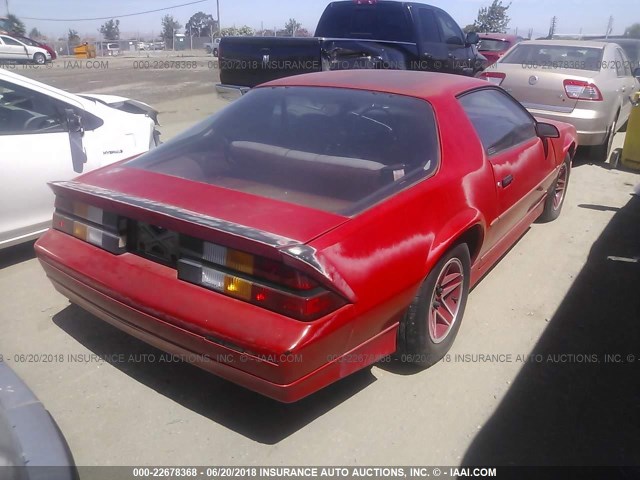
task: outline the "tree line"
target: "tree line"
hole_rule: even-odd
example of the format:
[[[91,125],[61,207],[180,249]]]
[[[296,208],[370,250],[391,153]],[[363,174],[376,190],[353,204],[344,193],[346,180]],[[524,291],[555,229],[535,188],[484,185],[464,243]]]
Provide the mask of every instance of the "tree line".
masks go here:
[[[257,36],[288,36],[307,37],[311,36],[310,32],[294,19],[290,18],[285,24],[283,28],[265,29],[255,30],[247,25],[226,27],[221,29],[218,20],[214,19],[213,15],[198,11],[190,17],[185,26],[185,34],[192,37]],[[489,6],[480,8],[474,23],[468,25],[464,28],[465,32],[482,32],[503,33],[507,32],[510,20],[508,13],[511,3],[503,4],[502,0],[493,0]],[[182,29],[182,24],[171,15],[167,14],[161,20],[161,37],[171,49],[176,32]],[[110,19],[100,26],[99,32],[106,41],[120,41],[120,19]],[[7,18],[10,32],[19,35],[27,36],[27,30],[23,21],[13,14],[8,14]],[[624,36],[632,38],[640,38],[640,23],[635,23],[625,29]],[[80,43],[81,39],[76,29],[69,29],[65,40],[71,44]],[[35,27],[29,31],[28,36],[35,39],[43,39],[44,35]]]

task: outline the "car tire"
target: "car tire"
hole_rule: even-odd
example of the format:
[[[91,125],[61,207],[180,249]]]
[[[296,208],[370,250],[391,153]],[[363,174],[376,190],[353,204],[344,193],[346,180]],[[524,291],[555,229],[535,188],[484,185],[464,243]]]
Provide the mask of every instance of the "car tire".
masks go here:
[[[568,154],[561,166],[555,179],[548,191],[544,206],[543,212],[537,221],[540,223],[545,223],[553,221],[559,217],[566,197],[566,192],[568,187],[571,170],[571,160]]]
[[[38,52],[34,54],[33,60],[35,64],[40,65],[44,65],[46,62],[46,56],[42,53]]]
[[[217,48],[215,50],[214,48],[213,55],[213,56],[217,58],[218,56],[218,54],[219,52]]]
[[[607,161],[611,152],[612,147],[614,138],[616,133],[616,129],[618,118],[617,114],[613,122],[610,126],[606,137],[603,144],[590,147],[590,156],[592,161],[596,163],[603,163]]]
[[[436,364],[450,349],[459,330],[466,305],[470,283],[470,253],[466,244],[458,244],[440,259],[424,281],[401,321],[399,326],[397,356],[400,362],[426,367]]]
[[[206,46],[205,48],[207,55],[211,55],[212,54],[212,50],[210,46]]]

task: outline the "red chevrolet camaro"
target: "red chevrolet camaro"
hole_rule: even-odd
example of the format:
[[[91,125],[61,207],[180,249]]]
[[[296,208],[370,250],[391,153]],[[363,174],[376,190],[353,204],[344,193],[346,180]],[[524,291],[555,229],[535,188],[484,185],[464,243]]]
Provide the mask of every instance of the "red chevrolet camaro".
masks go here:
[[[403,360],[427,366],[436,362],[449,350],[459,330],[469,290],[536,219],[554,220],[561,211],[576,145],[576,130],[568,124],[537,122],[521,105],[500,88],[478,79],[434,73],[403,71],[339,71],[289,77],[260,86],[205,121],[149,153],[87,174],[73,181],[51,183],[56,196],[53,228],[36,243],[37,256],[54,286],[76,304],[130,334],[227,379],[280,401],[292,403],[394,352]]]

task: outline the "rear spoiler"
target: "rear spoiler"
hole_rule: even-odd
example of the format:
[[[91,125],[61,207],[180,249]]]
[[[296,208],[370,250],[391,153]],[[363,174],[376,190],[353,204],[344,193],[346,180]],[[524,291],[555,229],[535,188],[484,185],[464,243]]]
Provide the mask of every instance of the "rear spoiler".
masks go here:
[[[108,209],[108,204],[115,204],[154,213],[154,215],[205,228],[210,232],[221,232],[226,235],[252,243],[275,249],[283,255],[283,259],[289,257],[294,260],[295,266],[307,271],[316,277],[320,276],[327,283],[335,287],[328,273],[322,264],[317,259],[316,250],[312,247],[295,240],[265,231],[184,209],[171,205],[139,197],[74,181],[59,181],[48,183],[56,195],[73,197],[91,204],[96,204],[95,199],[100,199],[104,205],[95,205],[102,208]],[[215,240],[208,238],[201,238],[205,240]]]

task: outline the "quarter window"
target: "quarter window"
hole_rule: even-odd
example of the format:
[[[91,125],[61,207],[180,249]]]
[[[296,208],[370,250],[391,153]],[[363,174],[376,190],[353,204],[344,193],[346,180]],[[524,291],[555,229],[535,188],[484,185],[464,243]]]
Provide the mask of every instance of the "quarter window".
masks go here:
[[[495,89],[482,89],[463,95],[459,100],[464,110],[478,134],[487,154],[493,155],[536,137],[535,123],[533,119],[520,104],[507,95]]]

